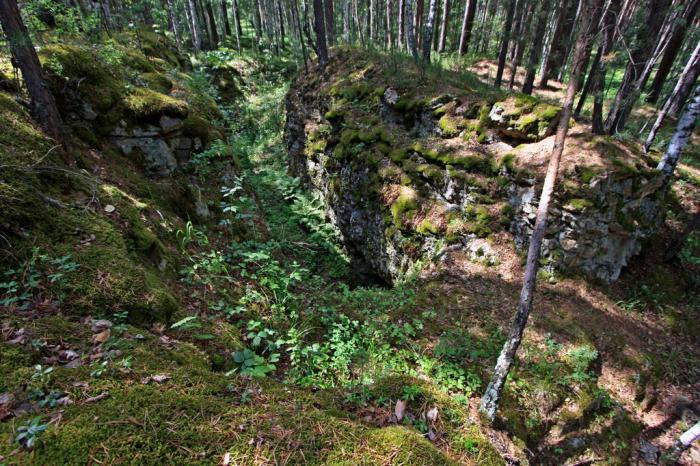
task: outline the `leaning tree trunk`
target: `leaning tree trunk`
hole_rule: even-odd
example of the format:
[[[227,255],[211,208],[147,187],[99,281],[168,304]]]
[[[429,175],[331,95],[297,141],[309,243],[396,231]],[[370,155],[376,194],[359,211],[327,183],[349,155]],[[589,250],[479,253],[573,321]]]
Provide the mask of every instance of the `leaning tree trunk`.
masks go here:
[[[573,66],[561,115],[537,211],[536,221],[530,242],[521,292],[514,323],[510,333],[498,358],[494,372],[481,403],[480,409],[490,420],[494,419],[505,381],[514,360],[518,348],[522,340],[523,333],[531,310],[536,281],[540,251],[546,228],[548,207],[551,199],[566,138],[579,76],[581,74],[587,46],[590,39],[589,20],[595,8],[601,8],[603,0],[585,0],[585,5],[579,37],[576,43]]]
[[[666,151],[657,167],[663,174],[668,182],[672,176],[684,148],[689,141],[696,124],[696,120],[700,117],[700,85],[698,85],[695,90],[692,98],[686,110],[680,119]]]
[[[462,24],[458,51],[460,56],[467,53],[471,35],[477,4],[477,0],[466,0],[465,9]]]
[[[28,32],[23,22],[16,0],[1,0],[0,5],[0,22],[7,38],[13,59],[20,69],[31,98],[31,105],[33,117],[39,124],[47,135],[53,139],[64,148],[64,158],[69,164],[67,141],[65,137],[62,119],[58,110],[55,100],[46,83],[44,73]]]
[[[559,6],[556,22],[553,30],[550,50],[545,56],[541,71],[539,86],[541,88],[546,88],[550,76],[553,72],[552,67],[552,63],[557,61],[558,53],[563,45],[563,36],[565,33],[565,28],[564,26],[569,9],[569,3],[573,0],[564,0]]]
[[[523,85],[522,92],[526,94],[532,94],[536,72],[536,68],[539,61],[542,50],[545,32],[547,24],[547,18],[550,12],[549,7],[551,3],[551,0],[543,0],[540,7],[541,9],[537,18],[537,25],[534,37],[534,41],[530,50],[530,54],[528,60],[527,73]]]
[[[674,444],[668,453],[662,456],[661,464],[675,465],[679,461],[681,456],[691,445],[695,441],[700,437],[700,422],[697,422],[695,425],[682,434],[678,441],[674,443]]]
[[[630,56],[621,85],[616,95],[605,123],[605,130],[607,134],[613,134],[623,130],[633,106],[639,96],[643,79],[643,73],[648,61],[652,58],[655,43],[664,22],[665,14],[672,0],[649,0],[647,7],[647,13],[643,24],[637,32],[636,45]]]
[[[674,89],[659,113],[649,133],[644,145],[644,152],[648,151],[665,119],[674,104],[678,105],[679,109],[683,106],[685,99],[697,78],[700,68],[700,43],[698,43]]]
[[[496,87],[500,87],[506,62],[508,47],[510,40],[512,26],[515,9],[516,0],[509,0],[507,7],[507,14],[503,34],[499,56],[498,68],[497,71],[494,84]]]
[[[406,39],[408,48],[415,62],[418,62],[418,55],[413,27],[413,19],[412,6],[413,0],[405,0],[405,14],[406,28],[405,26],[406,34]]]
[[[693,21],[700,5],[700,0],[693,0],[684,16],[675,27],[662,58],[646,99],[650,103],[656,103],[658,99],[664,84],[672,68],[672,66],[681,48],[685,38],[688,27]]]
[[[328,61],[328,56],[326,40],[324,17],[323,0],[314,0],[314,27],[316,36],[318,56],[319,58],[319,65],[321,72],[324,72]]]
[[[428,16],[427,20],[423,34],[423,40],[422,49],[423,59],[426,63],[430,63],[431,48],[432,42],[433,32],[437,7],[437,0],[430,0]]]
[[[443,53],[445,49],[447,31],[449,23],[450,9],[451,5],[449,0],[444,0],[442,8],[442,17],[441,26],[438,43],[438,47],[437,49],[438,53]]]

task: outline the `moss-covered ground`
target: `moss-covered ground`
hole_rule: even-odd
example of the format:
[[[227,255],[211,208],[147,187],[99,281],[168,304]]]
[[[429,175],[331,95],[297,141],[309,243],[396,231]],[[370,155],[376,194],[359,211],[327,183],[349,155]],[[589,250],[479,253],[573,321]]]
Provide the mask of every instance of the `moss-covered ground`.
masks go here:
[[[295,64],[269,56],[223,56],[247,84],[235,100],[223,100],[153,37],[132,59],[148,86],[138,94],[163,93],[167,81],[152,74],[166,63],[179,67],[170,98],[159,100],[179,112],[182,103],[224,116],[207,149],[194,156],[185,172],[203,188],[198,194],[184,179],[152,180],[133,162],[105,144],[99,152],[78,141],[81,168],[68,168],[9,93],[0,93],[0,120],[8,123],[0,134],[0,237],[4,275],[0,280],[0,464],[220,464],[265,464],[408,465],[536,463],[561,464],[594,458],[609,465],[632,462],[640,433],[653,424],[648,415],[669,407],[669,393],[691,396],[697,384],[697,280],[690,269],[647,265],[642,259],[618,285],[603,288],[570,278],[556,285],[541,283],[532,324],[507,387],[496,431],[482,424],[475,410],[504,337],[518,291],[518,280],[505,269],[519,270],[518,258],[502,267],[426,264],[426,272],[389,288],[351,288],[349,261],[325,218],[324,207],[287,175],[282,102]],[[443,224],[424,218],[414,226],[421,236],[478,229],[486,237],[505,212],[483,200],[483,204]],[[417,201],[399,171],[386,170],[399,187],[389,207],[400,228]],[[347,132],[346,139],[371,144],[394,161],[405,161],[406,150],[394,147],[391,134]],[[193,202],[198,198],[207,204],[212,216],[197,222]],[[679,427],[690,415],[668,418],[669,425]],[[571,208],[586,208],[585,200],[573,198]],[[478,173],[466,173],[476,184],[483,180]],[[357,89],[353,93],[371,95],[375,89]],[[440,161],[430,148],[419,151]],[[196,82],[185,90],[176,83]],[[140,102],[135,110],[153,108]]]

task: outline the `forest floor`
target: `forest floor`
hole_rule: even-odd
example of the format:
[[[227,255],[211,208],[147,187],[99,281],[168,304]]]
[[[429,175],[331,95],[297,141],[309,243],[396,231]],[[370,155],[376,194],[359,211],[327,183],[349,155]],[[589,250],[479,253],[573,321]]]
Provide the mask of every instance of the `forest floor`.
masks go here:
[[[683,215],[699,205],[700,188],[693,178],[678,183],[662,239],[649,246],[610,287],[575,278],[550,277],[540,282],[533,312],[516,367],[508,382],[496,431],[482,424],[475,410],[511,320],[519,290],[522,265],[506,232],[495,235],[489,247],[499,250],[500,264],[484,265],[457,251],[426,265],[421,274],[393,287],[351,288],[349,264],[325,218],[324,208],[287,175],[283,101],[289,85],[288,63],[277,63],[270,57],[255,57],[237,62],[247,86],[237,102],[222,102],[227,121],[226,146],[241,163],[234,187],[209,174],[209,182],[240,192],[227,206],[244,234],[236,241],[216,226],[195,228],[182,255],[182,274],[173,287],[182,310],[175,325],[131,326],[122,318],[110,317],[115,325],[106,335],[93,319],[104,315],[76,315],[43,307],[1,315],[0,369],[0,464],[42,464],[131,463],[415,465],[460,464],[552,464],[644,464],[700,417],[700,341],[697,269],[660,261],[666,244],[679,232]],[[14,439],[34,424],[38,441],[32,452],[20,447]],[[126,189],[130,182],[111,170],[93,170],[108,182]],[[9,401],[35,390],[46,396],[14,406]],[[700,464],[700,445],[683,455],[685,464]],[[234,288],[245,311],[224,301],[226,291]],[[83,364],[66,364],[62,358],[69,351],[79,355]],[[158,205],[146,207],[154,216]]]

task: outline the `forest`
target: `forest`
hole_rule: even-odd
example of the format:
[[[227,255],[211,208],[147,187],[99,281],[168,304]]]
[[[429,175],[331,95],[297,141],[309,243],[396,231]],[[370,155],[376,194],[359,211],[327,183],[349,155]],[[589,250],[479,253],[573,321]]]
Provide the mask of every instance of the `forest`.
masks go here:
[[[105,464],[318,465],[698,465],[700,461],[700,133],[700,0],[0,0],[0,466]]]

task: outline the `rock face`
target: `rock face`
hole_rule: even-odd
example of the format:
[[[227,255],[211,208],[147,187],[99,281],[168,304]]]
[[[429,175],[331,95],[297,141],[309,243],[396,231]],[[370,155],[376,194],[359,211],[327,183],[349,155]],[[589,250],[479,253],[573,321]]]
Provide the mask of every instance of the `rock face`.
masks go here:
[[[406,90],[392,84],[393,74],[387,67],[361,59],[332,62],[327,77],[302,77],[293,85],[286,99],[289,170],[324,201],[330,221],[337,227],[361,277],[378,277],[390,284],[411,269],[414,264],[437,255],[443,247],[463,248],[471,260],[491,265],[499,262],[498,254],[484,238],[503,230],[511,233],[516,247],[525,248],[531,233],[544,174],[542,154],[550,153],[553,137],[549,137],[559,119],[560,109],[527,96],[511,96],[505,99],[485,89],[474,89],[442,83]],[[580,273],[605,281],[614,281],[629,258],[640,251],[642,241],[654,234],[664,216],[659,194],[661,179],[633,150],[615,141],[579,131],[570,138],[543,249],[544,267]]]

